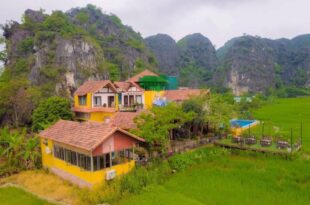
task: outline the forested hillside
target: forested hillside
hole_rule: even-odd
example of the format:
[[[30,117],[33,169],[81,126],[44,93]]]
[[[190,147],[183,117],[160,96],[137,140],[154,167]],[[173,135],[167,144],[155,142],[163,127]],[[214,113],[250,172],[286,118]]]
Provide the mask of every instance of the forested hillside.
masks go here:
[[[55,11],[48,15],[41,11],[26,10],[20,23],[12,21],[2,26],[6,44],[5,69],[0,79],[0,121],[12,121],[23,124],[29,121],[31,111],[37,105],[39,101],[53,95],[71,97],[76,88],[88,79],[99,79],[124,80],[146,68],[156,70],[156,61],[153,55],[146,46],[142,37],[130,27],[123,25],[120,19],[115,14],[108,15],[101,12],[102,11],[91,4],[83,8],[74,8],[66,12]]]

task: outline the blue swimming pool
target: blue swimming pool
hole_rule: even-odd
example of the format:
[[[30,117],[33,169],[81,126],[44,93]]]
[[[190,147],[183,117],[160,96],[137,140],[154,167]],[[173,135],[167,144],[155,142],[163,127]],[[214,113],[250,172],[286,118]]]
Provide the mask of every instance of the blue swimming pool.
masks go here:
[[[242,127],[241,128],[245,127],[250,126],[258,121],[254,120],[247,120],[239,119],[235,119],[230,121],[231,127],[236,127],[234,128],[238,127]]]

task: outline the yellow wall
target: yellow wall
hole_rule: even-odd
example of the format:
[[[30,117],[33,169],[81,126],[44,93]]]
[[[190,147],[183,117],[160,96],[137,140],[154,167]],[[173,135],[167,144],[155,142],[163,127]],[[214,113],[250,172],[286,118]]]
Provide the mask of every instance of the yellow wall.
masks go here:
[[[74,97],[74,107],[75,107],[91,108],[92,106],[92,94],[90,93],[89,92],[86,96],[86,105],[79,105],[79,102],[78,97],[76,94]]]
[[[115,113],[105,112],[93,112],[91,113],[90,114],[90,118],[89,120],[100,122],[103,122],[106,117],[113,117],[111,116]]]
[[[164,91],[145,91],[144,93],[144,97],[145,99],[144,100],[145,108],[148,109],[152,108],[153,104],[153,102],[156,96],[158,96],[162,97],[164,95]]]
[[[108,112],[91,112],[90,115],[89,119],[82,119],[85,120],[89,120],[101,122],[107,117],[111,117],[114,113]],[[89,93],[87,94],[86,105],[79,105],[78,97],[76,94],[74,97],[74,107],[85,108],[92,108],[92,93]],[[118,94],[115,94],[115,111],[118,111],[119,103],[118,98]]]
[[[113,166],[109,168],[102,170],[95,171],[93,172],[84,170],[81,168],[70,164],[53,156],[53,153],[47,154],[45,150],[46,148],[47,147],[51,150],[53,150],[53,142],[50,140],[48,140],[48,146],[43,145],[44,138],[41,138],[42,161],[42,162],[43,166],[47,168],[51,168],[54,167],[62,170],[83,180],[93,185],[105,181],[106,173],[107,171],[112,170],[112,169],[116,171],[116,176],[120,176],[121,175],[129,172],[135,166],[135,162],[136,161],[132,160],[126,163]]]

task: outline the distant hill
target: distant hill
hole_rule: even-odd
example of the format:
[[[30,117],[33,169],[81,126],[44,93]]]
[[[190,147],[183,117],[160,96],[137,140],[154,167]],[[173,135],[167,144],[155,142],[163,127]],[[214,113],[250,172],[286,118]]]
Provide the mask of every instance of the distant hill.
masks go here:
[[[163,34],[158,34],[154,36],[151,36],[145,39],[150,50],[153,51],[157,59],[160,71],[166,74],[171,74],[175,75],[179,77],[182,85],[194,87],[199,87],[205,85],[212,78],[212,74],[215,70],[217,66],[218,62],[215,49],[209,39],[201,34],[197,33],[186,36],[177,42],[175,42],[170,36]]]
[[[88,79],[102,79],[123,80],[146,68],[166,74],[179,77],[180,85],[194,87],[207,87],[211,86],[231,88],[235,94],[241,94],[247,92],[262,92],[272,88],[276,89],[285,86],[310,87],[310,34],[301,35],[291,39],[281,39],[275,40],[247,35],[231,39],[222,47],[216,50],[208,38],[199,33],[187,35],[177,42],[167,34],[158,34],[144,39],[130,27],[122,24],[121,20],[113,14],[107,15],[93,5],[88,5],[83,8],[74,8],[66,12],[56,11],[49,15],[40,11],[26,10],[22,23],[11,22],[3,26],[5,36],[7,44],[7,59],[3,75],[6,80],[21,79],[37,89],[47,97],[54,94],[70,96],[78,86]]]
[[[151,51],[153,51],[156,57],[160,71],[166,74],[171,75],[179,75],[179,66],[178,66],[180,55],[180,51],[174,39],[169,36],[170,35],[162,34],[159,34],[145,38],[146,45],[150,48]]]
[[[177,59],[176,67],[172,68],[163,63],[162,58],[157,58],[160,71],[168,74],[171,70],[178,73],[182,84],[197,87],[211,86],[231,88],[235,94],[239,95],[247,92],[261,92],[270,89],[276,89],[285,86],[306,87],[310,87],[310,35],[308,34],[298,36],[292,39],[281,39],[273,40],[256,36],[251,36],[247,35],[231,39],[222,47],[215,51],[211,43],[207,38],[200,34],[193,34],[185,37],[176,43],[177,47],[174,45],[173,40],[169,37],[171,43],[170,50],[163,47],[159,50],[155,45],[166,44],[157,36],[153,36],[146,39],[147,42],[149,38],[156,39],[156,41],[146,43],[152,51],[158,56],[169,56],[170,52],[179,53],[179,57],[173,59]],[[169,58],[164,61],[170,60]]]
[[[272,40],[264,38],[249,36],[244,36],[232,39],[233,40],[227,42],[222,48],[218,49],[217,53],[220,63],[214,76],[213,82],[218,85],[224,85],[227,87],[232,88],[235,94],[240,94],[246,92],[256,92],[265,91],[270,88],[279,88],[282,86],[286,86],[309,87],[310,83],[309,79],[310,71],[310,57],[310,39],[309,35],[302,35],[291,40],[285,39]]]
[[[7,51],[6,74],[10,74],[12,78],[24,78],[33,86],[44,89],[48,95],[52,95],[53,93],[71,95],[78,86],[88,79],[102,79],[123,80],[146,68],[151,69],[156,69],[156,61],[154,56],[146,46],[142,37],[130,27],[123,25],[120,19],[113,14],[109,15],[102,13],[101,10],[92,5],[89,5],[83,8],[74,8],[64,13],[60,11],[56,11],[49,15],[45,14],[41,11],[25,10],[23,23],[11,22],[8,24],[4,25],[4,35],[7,41]]]

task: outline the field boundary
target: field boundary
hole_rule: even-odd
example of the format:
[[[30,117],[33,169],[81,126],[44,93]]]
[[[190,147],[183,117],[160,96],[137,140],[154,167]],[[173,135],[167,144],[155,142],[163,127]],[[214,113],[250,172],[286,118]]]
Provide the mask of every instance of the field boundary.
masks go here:
[[[276,151],[265,149],[260,148],[256,148],[245,146],[236,145],[224,143],[218,142],[220,141],[216,141],[213,143],[217,146],[226,148],[231,149],[235,149],[251,151],[263,153],[267,153],[275,155],[279,155],[282,156],[287,157],[295,153],[300,150],[300,147],[299,147],[292,152],[282,151]]]

